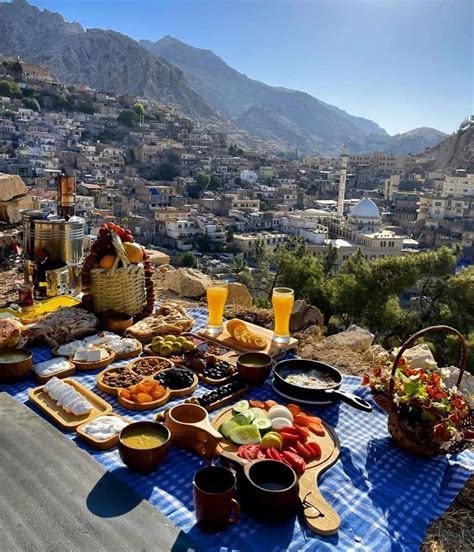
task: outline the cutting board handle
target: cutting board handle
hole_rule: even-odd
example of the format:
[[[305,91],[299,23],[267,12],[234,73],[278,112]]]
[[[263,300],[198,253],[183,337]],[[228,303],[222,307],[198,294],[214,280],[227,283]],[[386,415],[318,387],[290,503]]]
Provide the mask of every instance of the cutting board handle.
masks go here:
[[[331,535],[336,533],[340,525],[340,519],[337,513],[322,496],[317,485],[317,475],[313,470],[309,470],[301,476],[299,483],[299,494],[302,504],[303,514],[306,523],[309,529],[318,534],[325,535]]]

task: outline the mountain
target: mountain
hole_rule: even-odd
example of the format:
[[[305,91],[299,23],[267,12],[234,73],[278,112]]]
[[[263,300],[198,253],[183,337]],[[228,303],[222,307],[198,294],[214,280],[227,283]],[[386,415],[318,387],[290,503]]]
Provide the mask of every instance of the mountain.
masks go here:
[[[84,83],[99,89],[148,97],[174,106],[197,120],[221,119],[218,113],[207,104],[205,100],[191,88],[180,70],[165,60],[154,55],[135,41],[124,35],[110,30],[90,29],[85,30],[77,23],[67,23],[61,15],[29,5],[25,0],[15,0],[9,3],[0,3],[0,52],[7,56],[20,56],[27,61],[46,66],[62,81],[69,83]]]
[[[434,128],[424,127],[420,127],[404,133],[391,136],[389,141],[384,150],[389,153],[393,153],[399,155],[404,155],[422,152],[427,148],[431,147],[439,143],[443,138],[447,137],[447,134]]]
[[[466,121],[456,132],[448,136],[438,144],[426,150],[420,157],[425,168],[429,170],[464,169],[469,173],[474,173],[474,120],[471,116],[471,121]]]
[[[230,67],[227,63],[210,50],[195,48],[167,35],[156,43],[143,39],[140,43],[154,53],[180,68],[194,90],[204,97],[206,101],[218,110],[235,120],[239,126],[265,139],[271,134],[284,146],[292,148],[296,146],[305,150],[318,146],[317,151],[325,153],[337,153],[347,137],[356,145],[363,142],[366,135],[388,136],[385,130],[372,121],[351,115],[336,107],[321,101],[307,93],[268,85],[252,79]],[[253,115],[258,115],[259,124],[253,119]]]

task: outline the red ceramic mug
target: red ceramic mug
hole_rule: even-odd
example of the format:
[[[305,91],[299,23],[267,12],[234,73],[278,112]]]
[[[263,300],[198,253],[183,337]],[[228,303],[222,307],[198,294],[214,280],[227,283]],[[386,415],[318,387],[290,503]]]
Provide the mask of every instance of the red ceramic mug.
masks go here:
[[[234,497],[236,490],[236,478],[234,473],[230,470],[226,468],[215,466],[210,466],[200,470],[194,475],[193,482],[193,493],[196,519],[199,526],[203,531],[210,532],[217,532],[237,522],[240,516],[240,505]]]

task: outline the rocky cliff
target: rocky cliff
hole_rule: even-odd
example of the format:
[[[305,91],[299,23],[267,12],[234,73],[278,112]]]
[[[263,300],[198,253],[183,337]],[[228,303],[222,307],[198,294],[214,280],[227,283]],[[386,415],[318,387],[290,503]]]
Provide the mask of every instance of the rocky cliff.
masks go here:
[[[23,0],[16,0],[9,3],[0,3],[0,53],[11,57],[20,56],[30,62],[46,66],[61,80],[67,83],[85,83],[99,89],[148,97],[176,107],[188,115],[199,120],[219,120],[219,115],[188,84],[181,71],[163,59],[152,54],[145,48],[127,36],[110,30],[91,29],[85,30],[77,23],[67,23],[60,14],[36,8]]]
[[[420,156],[426,168],[430,170],[461,169],[466,169],[468,173],[474,173],[474,120],[470,124],[447,137],[435,146],[427,150]]]

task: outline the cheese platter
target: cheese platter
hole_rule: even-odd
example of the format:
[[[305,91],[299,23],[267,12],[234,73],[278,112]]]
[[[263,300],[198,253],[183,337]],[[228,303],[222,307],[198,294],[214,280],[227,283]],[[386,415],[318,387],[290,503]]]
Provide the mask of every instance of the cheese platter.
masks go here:
[[[74,431],[79,425],[88,421],[100,415],[108,413],[112,411],[112,406],[106,401],[73,378],[66,378],[61,381],[68,385],[90,404],[90,410],[79,415],[66,411],[44,388],[58,378],[52,378],[47,384],[31,389],[28,391],[29,400],[49,416],[63,429],[67,431]]]

